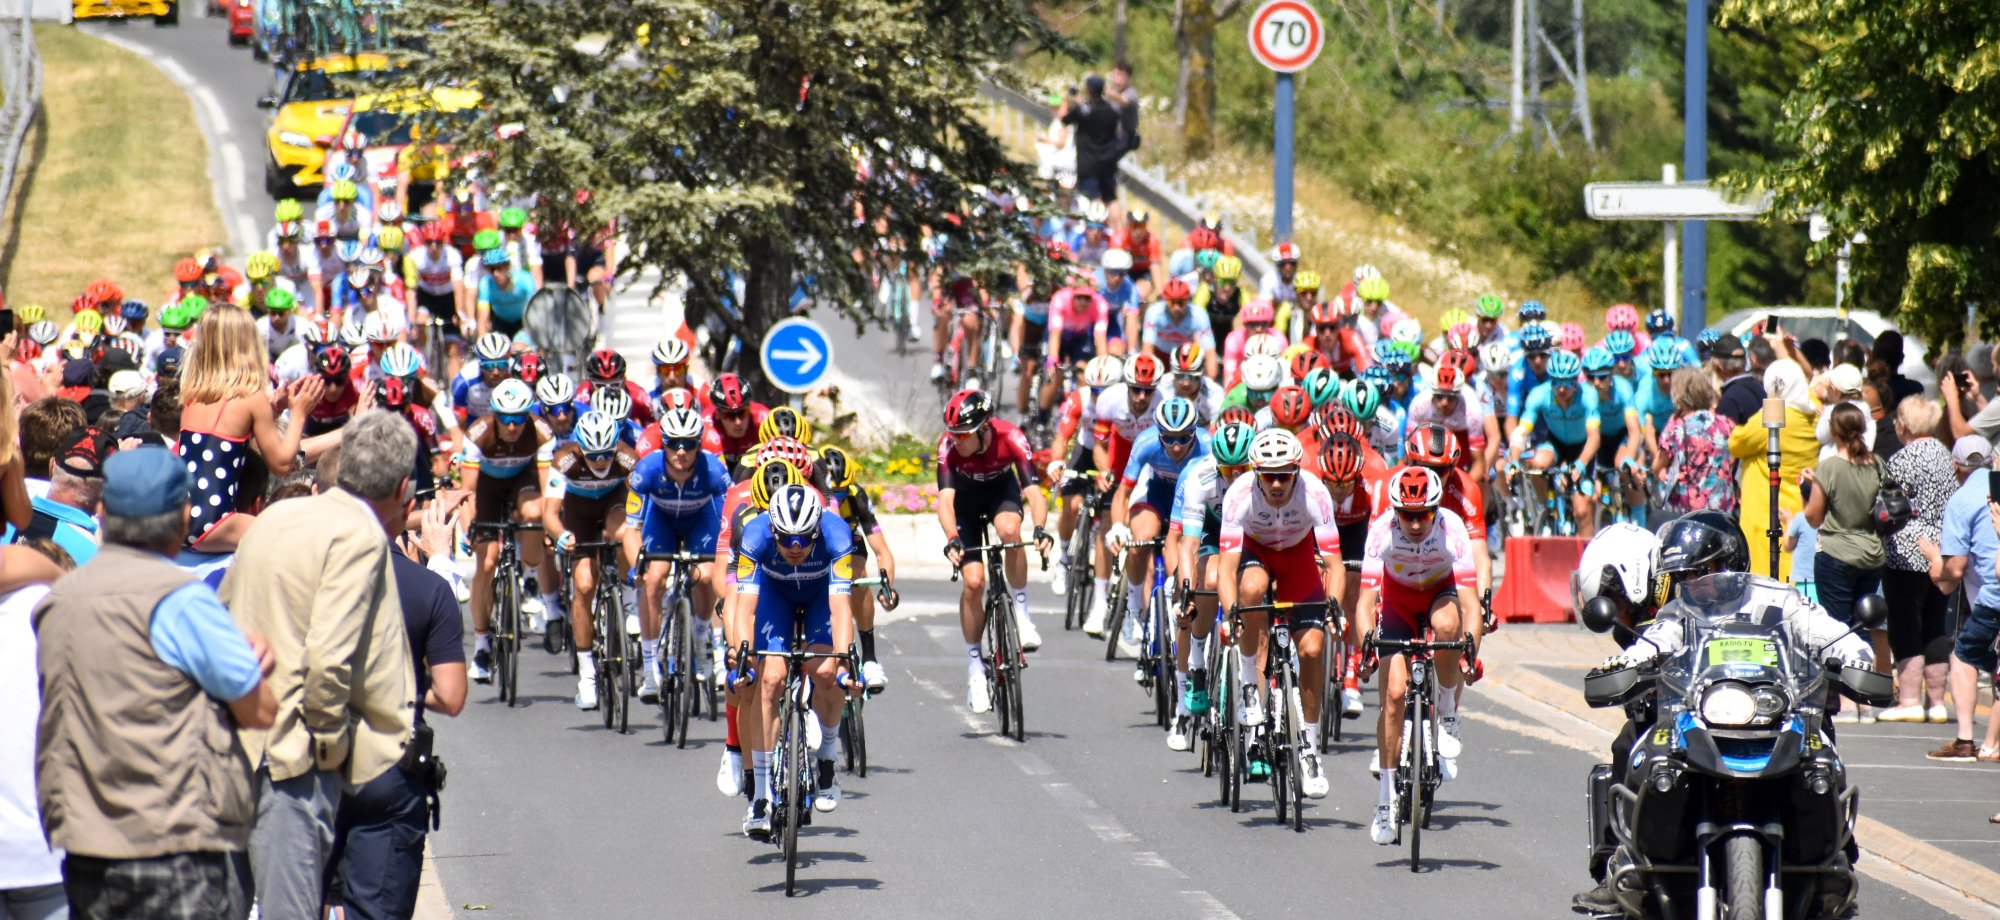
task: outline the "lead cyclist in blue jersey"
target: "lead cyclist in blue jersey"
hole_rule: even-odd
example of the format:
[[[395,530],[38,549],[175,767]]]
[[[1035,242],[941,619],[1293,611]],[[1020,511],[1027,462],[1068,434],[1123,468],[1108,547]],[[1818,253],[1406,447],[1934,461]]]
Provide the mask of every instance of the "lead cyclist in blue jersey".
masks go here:
[[[1166,534],[1171,519],[1176,487],[1182,470],[1209,453],[1209,435],[1198,427],[1198,413],[1192,401],[1176,396],[1161,401],[1154,413],[1154,426],[1140,435],[1134,443],[1110,508],[1111,525],[1106,532],[1106,547],[1116,554],[1129,542],[1145,542]],[[1123,637],[1127,654],[1136,654],[1153,553],[1147,552],[1129,553],[1125,565],[1127,614],[1123,622]],[[1175,542],[1170,538],[1162,550],[1171,575],[1177,560]],[[1135,500],[1134,491],[1145,479],[1144,489]]]
[[[1656,339],[1641,357],[1642,379],[1634,389],[1635,407],[1641,415],[1645,430],[1644,445],[1649,459],[1658,453],[1658,435],[1674,414],[1675,408],[1670,395],[1672,374],[1683,365],[1682,340],[1675,336],[1667,335]]]
[[[639,514],[644,553],[716,554],[725,494],[733,482],[720,458],[701,449],[703,422],[697,410],[686,408],[670,411],[660,421],[662,448],[641,458],[629,478],[628,517]],[[659,690],[658,656],[662,617],[660,612],[669,563],[658,561],[646,565],[639,606],[644,666],[641,696],[646,703],[656,702]],[[696,565],[692,609],[696,620],[693,648],[705,647],[712,610],[707,587],[711,582],[710,564]]]
[[[1511,486],[1516,462],[1526,453],[1525,461],[1531,469],[1547,470],[1562,462],[1576,470],[1587,468],[1599,451],[1601,441],[1599,407],[1596,388],[1580,386],[1581,361],[1575,354],[1558,350],[1547,358],[1549,379],[1530,391],[1507,451],[1504,484]],[[1573,491],[1571,499],[1581,536],[1589,537],[1596,532],[1591,512],[1594,501],[1584,488]]]

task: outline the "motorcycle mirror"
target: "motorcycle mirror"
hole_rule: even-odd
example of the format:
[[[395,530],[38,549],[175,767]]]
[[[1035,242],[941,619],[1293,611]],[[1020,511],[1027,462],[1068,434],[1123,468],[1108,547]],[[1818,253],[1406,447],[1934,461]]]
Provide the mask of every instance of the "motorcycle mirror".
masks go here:
[[[1873,629],[1882,627],[1886,622],[1888,614],[1886,602],[1880,595],[1868,595],[1856,600],[1853,613],[1854,620],[1863,627]]]
[[[1596,633],[1607,633],[1616,625],[1619,613],[1616,602],[1607,597],[1597,596],[1585,602],[1579,614],[1579,618],[1585,627]]]

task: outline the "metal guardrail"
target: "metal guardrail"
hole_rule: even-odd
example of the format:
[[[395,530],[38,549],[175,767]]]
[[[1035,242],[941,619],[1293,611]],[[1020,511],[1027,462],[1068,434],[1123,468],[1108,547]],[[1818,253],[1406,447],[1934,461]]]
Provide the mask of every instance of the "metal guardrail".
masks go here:
[[[1198,193],[1191,193],[1179,182],[1168,176],[1163,165],[1143,166],[1129,153],[1120,162],[1121,183],[1129,194],[1154,212],[1184,227],[1193,227],[1200,216],[1213,210],[1206,206]],[[989,83],[980,89],[981,96],[1033,125],[1025,131],[1031,136],[1039,134],[1051,115],[1049,107],[1015,91]],[[1253,285],[1274,269],[1254,236],[1241,229],[1246,223],[1225,213],[1223,226],[1231,228],[1224,235],[1234,247]]]
[[[32,5],[28,0],[18,0],[22,17],[0,25],[0,84],[4,85],[5,96],[4,105],[0,105],[0,214],[12,202],[18,165],[27,135],[40,109],[43,71],[30,20]],[[11,235],[4,246],[13,247],[14,241]]]

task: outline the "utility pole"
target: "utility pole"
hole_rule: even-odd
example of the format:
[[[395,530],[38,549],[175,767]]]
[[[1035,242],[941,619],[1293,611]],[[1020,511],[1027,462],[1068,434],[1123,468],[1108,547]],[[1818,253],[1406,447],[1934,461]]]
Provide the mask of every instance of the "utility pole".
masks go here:
[[[1541,55],[1538,39],[1541,33],[1541,19],[1538,0],[1523,0],[1525,7],[1525,37],[1535,50],[1526,55],[1527,74],[1525,91],[1528,97],[1527,105],[1533,118],[1538,121],[1542,120],[1541,97],[1542,74]],[[1538,140],[1531,127],[1531,145],[1539,146]]]
[[[1707,46],[1708,0],[1687,0],[1684,75],[1684,143],[1682,173],[1685,181],[1697,182],[1707,180],[1706,108],[1708,65]],[[1705,220],[1689,220],[1682,223],[1681,240],[1682,329],[1698,330],[1706,325],[1707,227]]]
[[[1523,129],[1525,119],[1524,76],[1525,31],[1524,26],[1524,0],[1512,0],[1511,73],[1509,108],[1509,134],[1518,136]]]

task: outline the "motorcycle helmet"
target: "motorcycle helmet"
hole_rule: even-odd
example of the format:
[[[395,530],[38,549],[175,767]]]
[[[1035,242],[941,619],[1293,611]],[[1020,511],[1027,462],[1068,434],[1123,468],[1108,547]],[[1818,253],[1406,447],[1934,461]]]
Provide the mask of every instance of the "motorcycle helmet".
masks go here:
[[[1746,572],[1750,565],[1748,545],[1736,521],[1726,513],[1716,510],[1704,509],[1688,513],[1669,522],[1659,533],[1659,551],[1655,582],[1655,603],[1665,603],[1672,585],[1688,579],[1718,572]]]
[[[1646,528],[1620,521],[1600,531],[1585,547],[1578,567],[1571,575],[1574,609],[1581,610],[1587,601],[1600,596],[1621,597],[1634,606],[1644,605],[1653,594],[1654,571],[1658,561],[1661,541]]]

